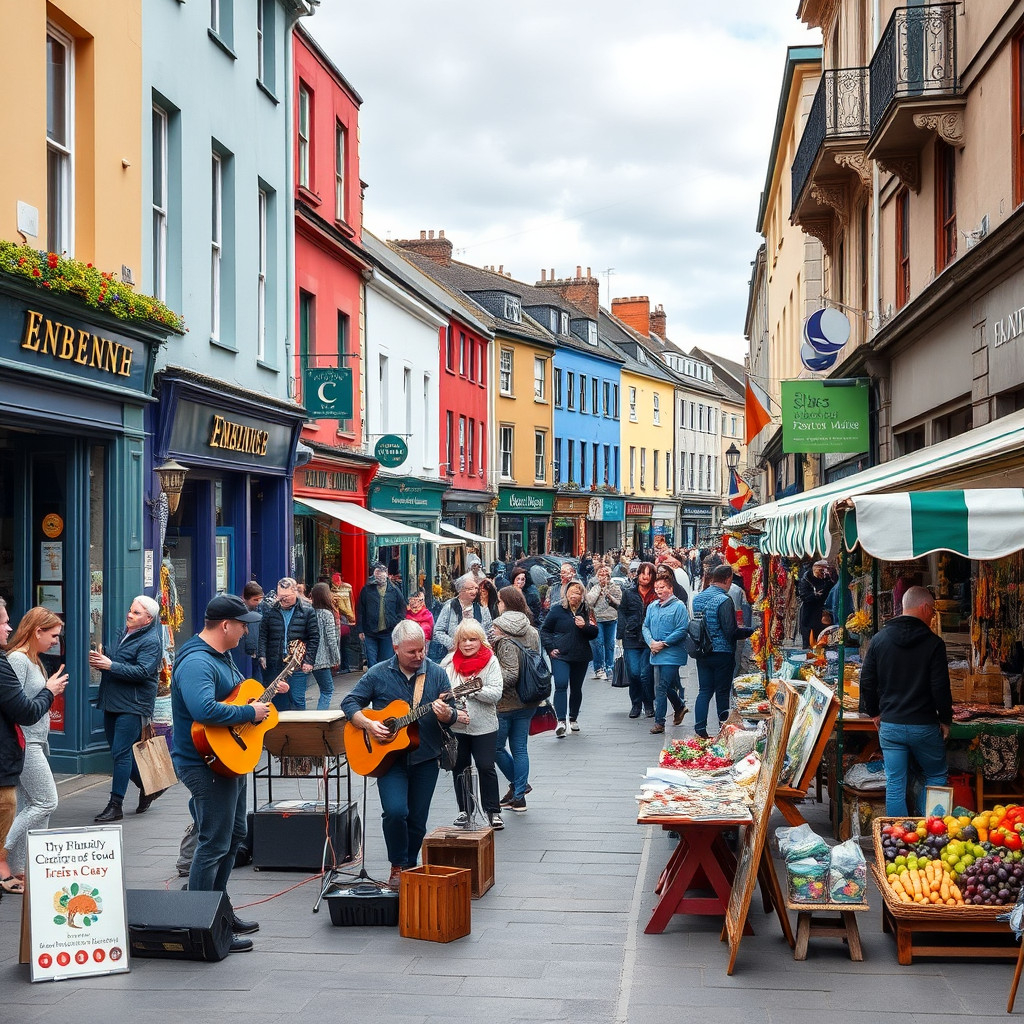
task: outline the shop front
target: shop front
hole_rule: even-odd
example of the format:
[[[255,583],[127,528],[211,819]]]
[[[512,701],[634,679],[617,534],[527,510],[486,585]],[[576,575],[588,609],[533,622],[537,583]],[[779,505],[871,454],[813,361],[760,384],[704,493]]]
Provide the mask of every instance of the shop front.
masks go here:
[[[172,367],[158,375],[159,406],[154,407],[154,458],[158,463],[170,457],[188,469],[177,510],[166,519],[162,564],[168,570],[166,587],[180,610],[179,641],[202,627],[202,612],[211,598],[220,592],[240,593],[246,581],[255,580],[272,593],[279,578],[292,574],[292,480],[297,442],[304,415],[300,409],[266,396],[228,388],[225,384]],[[160,523],[154,528],[154,544],[159,546]]]
[[[42,657],[48,672],[64,663],[73,683],[55,703],[51,718],[50,763],[57,772],[80,773],[109,770],[109,756],[100,713],[92,706],[99,680],[86,663],[90,644],[111,644],[135,595],[154,593],[155,575],[152,545],[147,539],[147,495],[151,490],[145,450],[145,407],[151,400],[155,356],[167,334],[109,317],[73,300],[47,294],[4,278],[0,283],[0,589],[13,624],[33,605],[44,605],[66,621],[59,645]]]
[[[652,521],[653,503],[635,502],[626,501],[624,510],[625,522],[625,540],[626,546],[631,548],[637,557],[643,557],[653,550]]]
[[[561,555],[581,556],[587,548],[587,517],[590,505],[590,499],[588,495],[576,493],[571,495],[560,494],[555,497],[553,508],[551,552]]]
[[[625,511],[625,502],[623,498],[591,497],[589,501],[586,526],[587,534],[586,548],[598,554],[603,554],[621,549],[623,542],[623,531]]]
[[[710,505],[696,504],[684,504],[681,509],[680,544],[687,547],[700,546],[707,544],[714,524],[714,507]]]
[[[678,512],[680,508],[676,503],[663,502],[654,504],[652,510],[652,544],[655,537],[662,536],[670,547],[676,546]]]
[[[487,536],[487,518],[492,502],[496,501],[496,494],[486,491],[449,490],[443,495],[441,532],[466,542],[466,547],[447,547],[441,553],[453,574],[465,571],[467,559],[475,553],[486,566],[494,557],[494,540]]]
[[[370,538],[370,559],[382,561],[387,567],[389,574],[407,595],[422,587],[429,590],[438,579],[439,569],[437,550],[439,546],[460,545],[463,541],[438,535],[445,484],[425,481],[410,477],[378,477],[369,487],[369,506],[370,510],[411,529],[417,538],[412,542],[384,543],[381,538]]]
[[[550,550],[548,536],[554,504],[554,495],[552,491],[511,488],[500,488],[497,511],[498,515],[498,539],[499,559],[506,562],[513,561],[525,555],[545,554]]]

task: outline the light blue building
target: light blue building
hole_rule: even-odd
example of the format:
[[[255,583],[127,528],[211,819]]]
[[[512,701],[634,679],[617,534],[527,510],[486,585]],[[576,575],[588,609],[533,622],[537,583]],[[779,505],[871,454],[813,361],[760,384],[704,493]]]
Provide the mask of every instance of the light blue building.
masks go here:
[[[184,314],[189,334],[173,340],[159,355],[156,405],[150,409],[146,474],[156,500],[146,547],[166,549],[164,563],[172,572],[185,619],[179,637],[199,626],[206,602],[218,591],[238,592],[253,577],[267,587],[289,571],[292,537],[291,484],[303,412],[291,399],[294,325],[291,114],[292,30],[297,19],[312,12],[313,0],[212,0],[206,4],[143,0],[144,165],[142,286]],[[159,486],[151,469],[171,458],[188,469],[178,511],[161,523]]]

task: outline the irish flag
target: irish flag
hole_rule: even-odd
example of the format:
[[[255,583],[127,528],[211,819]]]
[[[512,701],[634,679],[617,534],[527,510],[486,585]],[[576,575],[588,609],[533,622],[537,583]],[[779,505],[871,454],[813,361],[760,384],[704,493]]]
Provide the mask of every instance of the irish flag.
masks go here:
[[[746,378],[745,395],[745,415],[746,433],[745,442],[748,446],[766,425],[771,422],[771,416],[769,412],[770,401],[767,392],[749,376]]]
[[[752,495],[751,489],[736,470],[730,471],[729,504],[737,511],[741,511]]]

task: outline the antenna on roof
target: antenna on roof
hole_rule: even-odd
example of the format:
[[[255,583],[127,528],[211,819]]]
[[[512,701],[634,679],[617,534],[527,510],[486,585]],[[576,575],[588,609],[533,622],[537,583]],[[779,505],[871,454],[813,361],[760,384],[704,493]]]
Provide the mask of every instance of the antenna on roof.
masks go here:
[[[610,309],[611,298],[610,283],[610,276],[616,272],[614,266],[597,272],[605,277],[606,299],[606,303]]]

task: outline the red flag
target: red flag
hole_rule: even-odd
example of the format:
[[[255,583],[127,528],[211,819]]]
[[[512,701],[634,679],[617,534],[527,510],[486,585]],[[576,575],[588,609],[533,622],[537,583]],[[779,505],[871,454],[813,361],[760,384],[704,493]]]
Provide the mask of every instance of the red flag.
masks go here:
[[[748,446],[766,425],[772,421],[769,411],[769,398],[766,391],[748,376],[746,380],[745,395],[745,415],[746,433],[745,442]]]
[[[751,489],[736,470],[731,470],[730,475],[729,504],[737,511],[741,511],[752,495]]]

